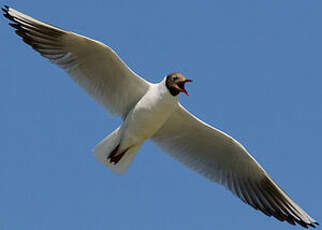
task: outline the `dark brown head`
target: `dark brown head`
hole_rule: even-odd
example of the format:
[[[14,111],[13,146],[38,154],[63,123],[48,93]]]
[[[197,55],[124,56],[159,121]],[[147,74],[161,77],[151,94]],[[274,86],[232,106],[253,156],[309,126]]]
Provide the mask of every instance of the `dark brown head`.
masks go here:
[[[185,89],[185,83],[188,82],[192,82],[192,80],[186,79],[183,74],[179,73],[172,73],[168,75],[167,75],[165,83],[171,95],[176,96],[181,92],[185,93],[188,97],[189,96],[188,92]]]

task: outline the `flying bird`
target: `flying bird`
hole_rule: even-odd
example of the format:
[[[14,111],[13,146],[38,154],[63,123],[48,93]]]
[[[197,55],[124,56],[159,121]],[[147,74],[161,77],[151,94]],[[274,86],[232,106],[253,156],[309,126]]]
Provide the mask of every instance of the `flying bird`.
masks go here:
[[[268,216],[273,216],[281,221],[286,221],[293,225],[297,223],[306,228],[315,227],[319,224],[294,202],[271,178],[242,145],[230,136],[195,117],[178,102],[178,94],[183,93],[188,95],[185,84],[192,81],[180,73],[173,73],[166,75],[160,83],[153,84],[145,80],[132,71],[117,55],[111,48],[100,42],[75,33],[58,28],[35,19],[7,6],[3,6],[4,16],[10,20],[10,24],[25,43],[29,45],[41,55],[60,67],[88,94],[111,113],[120,116],[124,122],[94,148],[94,154],[97,159],[116,173],[123,173],[130,166],[142,144],[149,138],[163,150],[187,166],[213,181],[223,185],[244,202],[261,211]]]

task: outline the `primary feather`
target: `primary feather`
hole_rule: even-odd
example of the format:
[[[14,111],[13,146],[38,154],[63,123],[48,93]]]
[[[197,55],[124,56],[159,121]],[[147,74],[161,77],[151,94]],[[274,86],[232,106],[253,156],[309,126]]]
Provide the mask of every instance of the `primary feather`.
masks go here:
[[[113,114],[118,115],[125,119],[127,114],[146,92],[149,87],[149,83],[132,71],[117,55],[111,48],[102,43],[72,32],[67,31],[44,23],[6,6],[3,10],[6,13],[3,15],[14,23],[9,24],[16,29],[16,33],[29,45],[43,56],[60,67],[82,88],[95,100]]]
[[[211,180],[221,184],[230,190],[243,201],[256,209],[260,210],[268,216],[273,216],[282,221],[286,221],[293,225],[297,223],[305,227],[309,226],[314,227],[317,222],[312,218],[293,201],[279,187],[269,176],[265,171],[247,151],[244,147],[233,138],[203,122],[191,114],[179,104],[176,110],[161,129],[151,138],[159,147],[179,161]]]

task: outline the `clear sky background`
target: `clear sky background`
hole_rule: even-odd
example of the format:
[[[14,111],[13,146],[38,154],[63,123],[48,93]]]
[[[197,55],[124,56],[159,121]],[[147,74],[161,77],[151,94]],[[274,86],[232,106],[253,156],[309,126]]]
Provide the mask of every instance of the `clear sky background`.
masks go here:
[[[151,82],[159,82],[167,73],[179,71],[195,81],[187,86],[190,96],[180,95],[181,103],[198,117],[233,136],[244,145],[285,191],[317,221],[322,222],[322,184],[321,180],[322,142],[322,28],[322,2],[317,0],[278,0],[269,1],[247,0],[175,1],[171,0],[155,1],[112,0],[102,1],[61,1],[4,1],[3,3],[49,23],[90,37],[110,45],[133,70]],[[92,100],[57,67],[51,64],[18,39],[2,16],[0,23],[1,58],[0,111],[0,182],[0,230],[55,230],[59,229],[96,230],[149,230],[268,229],[292,229],[290,225],[268,217],[241,202],[223,187],[211,182],[186,168],[161,151],[148,140],[140,150],[134,163],[127,173],[121,176],[116,176],[94,159],[91,149],[120,124],[121,120],[110,115]]]

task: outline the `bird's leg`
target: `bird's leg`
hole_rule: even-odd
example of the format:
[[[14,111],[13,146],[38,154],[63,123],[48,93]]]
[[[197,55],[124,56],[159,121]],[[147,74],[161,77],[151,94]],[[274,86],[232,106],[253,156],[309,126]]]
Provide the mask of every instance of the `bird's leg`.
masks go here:
[[[126,149],[120,153],[118,153],[118,150],[120,145],[117,145],[113,151],[108,155],[107,160],[111,163],[115,165],[119,162],[130,147]]]

